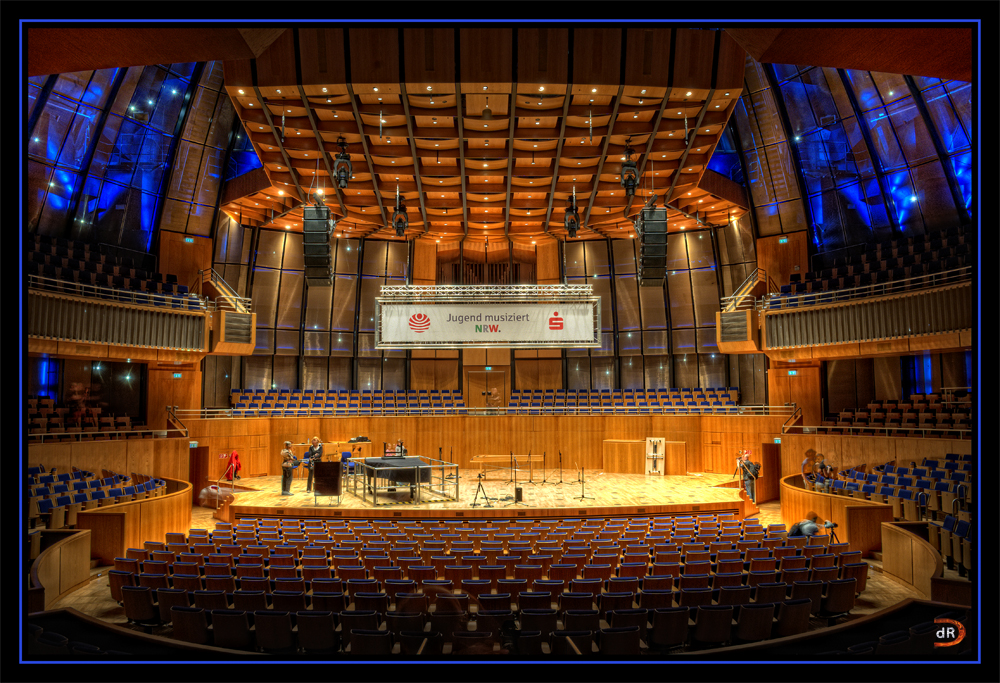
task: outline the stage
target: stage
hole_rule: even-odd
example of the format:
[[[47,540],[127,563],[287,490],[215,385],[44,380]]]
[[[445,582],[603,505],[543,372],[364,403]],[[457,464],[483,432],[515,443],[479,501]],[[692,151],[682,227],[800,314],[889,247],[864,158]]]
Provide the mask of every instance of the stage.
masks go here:
[[[410,501],[409,487],[401,486],[391,493],[379,493],[379,506],[362,499],[360,481],[357,495],[353,494],[354,483],[348,478],[338,505],[336,497],[316,497],[305,491],[306,479],[294,479],[289,497],[280,494],[280,475],[240,480],[232,503],[221,506],[215,518],[231,522],[244,517],[349,518],[470,518],[630,516],[638,515],[733,512],[742,517],[757,510],[743,498],[732,476],[710,473],[674,476],[587,472],[585,485],[579,484],[577,471],[562,470],[562,484],[558,484],[559,470],[534,470],[531,483],[526,472],[519,472],[517,485],[521,488],[524,505],[513,505],[514,489],[509,472],[493,472],[481,482],[492,507],[485,507],[482,492],[478,494],[477,507],[472,506],[478,490],[478,469],[459,469],[459,494],[457,500],[428,500],[424,493],[419,504]],[[588,497],[580,500],[582,491]]]

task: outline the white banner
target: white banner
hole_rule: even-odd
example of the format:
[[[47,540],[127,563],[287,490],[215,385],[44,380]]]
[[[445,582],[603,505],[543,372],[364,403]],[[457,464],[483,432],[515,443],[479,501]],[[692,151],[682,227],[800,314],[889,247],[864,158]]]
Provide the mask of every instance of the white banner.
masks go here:
[[[600,299],[592,301],[529,303],[411,303],[381,302],[377,304],[376,348],[451,348],[474,347],[600,347]]]

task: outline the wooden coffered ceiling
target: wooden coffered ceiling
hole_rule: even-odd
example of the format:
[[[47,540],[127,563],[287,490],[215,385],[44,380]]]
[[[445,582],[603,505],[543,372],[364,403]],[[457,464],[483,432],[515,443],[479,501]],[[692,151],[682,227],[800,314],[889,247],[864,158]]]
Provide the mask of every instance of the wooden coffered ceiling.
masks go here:
[[[407,239],[424,235],[441,241],[504,238],[519,242],[567,238],[563,217],[574,192],[582,225],[578,239],[632,236],[632,222],[651,193],[668,200],[669,231],[724,224],[748,210],[731,192],[710,192],[703,181],[707,165],[742,91],[745,51],[720,30],[621,28],[319,28],[286,30],[255,58],[224,62],[225,87],[262,163],[270,186],[226,203],[222,208],[246,223],[301,231],[303,206],[321,187],[325,203],[338,219],[338,234],[395,239],[391,219],[398,191],[408,209]],[[339,137],[345,139],[354,174],[344,191],[332,186],[331,179]],[[640,170],[639,189],[628,199],[619,179],[628,140]]]

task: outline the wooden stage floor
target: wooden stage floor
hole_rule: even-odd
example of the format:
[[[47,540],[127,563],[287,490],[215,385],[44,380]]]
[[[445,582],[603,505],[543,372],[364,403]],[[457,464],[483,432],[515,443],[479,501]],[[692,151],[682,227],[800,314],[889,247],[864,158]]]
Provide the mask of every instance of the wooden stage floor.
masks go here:
[[[379,506],[362,499],[359,482],[358,495],[351,493],[352,485],[348,483],[338,506],[336,497],[315,497],[305,491],[306,481],[297,477],[293,481],[292,496],[281,496],[280,491],[280,475],[240,480],[239,484],[247,490],[235,492],[233,502],[216,517],[234,522],[237,516],[368,517],[555,517],[579,515],[606,515],[665,514],[731,511],[743,514],[745,504],[730,475],[706,473],[700,475],[668,476],[587,472],[585,490],[589,498],[580,500],[581,490],[576,471],[562,470],[563,485],[551,483],[559,480],[559,470],[533,471],[534,484],[518,477],[525,505],[507,505],[513,500],[514,484],[510,483],[509,474],[494,472],[481,481],[493,507],[471,507],[478,488],[477,469],[462,469],[460,474],[459,499],[411,504],[408,486],[400,486],[395,493],[379,494]],[[428,498],[426,487],[420,497]],[[382,505],[383,500],[399,503]],[[544,474],[549,483],[541,484]]]

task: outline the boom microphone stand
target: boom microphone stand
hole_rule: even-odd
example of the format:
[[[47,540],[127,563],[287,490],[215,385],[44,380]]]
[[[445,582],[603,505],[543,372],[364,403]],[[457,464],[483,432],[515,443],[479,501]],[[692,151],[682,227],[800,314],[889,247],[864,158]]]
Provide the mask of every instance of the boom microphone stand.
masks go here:
[[[546,460],[546,453],[547,452],[543,451],[543,481],[540,483],[544,485],[547,483],[547,479]]]
[[[515,483],[514,469],[515,463],[512,451],[510,453],[510,459],[511,479],[507,483]]]
[[[538,485],[538,483],[533,481],[533,466],[532,462],[530,448],[529,450],[528,456],[529,464],[529,480],[527,483],[534,485]],[[544,456],[543,458],[543,465],[544,463]]]

